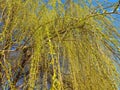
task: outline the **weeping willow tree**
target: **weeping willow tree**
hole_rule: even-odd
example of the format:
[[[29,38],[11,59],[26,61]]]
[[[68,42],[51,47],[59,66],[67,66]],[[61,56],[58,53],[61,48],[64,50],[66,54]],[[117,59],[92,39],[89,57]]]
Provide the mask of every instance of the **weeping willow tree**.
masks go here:
[[[0,88],[3,90],[65,90],[118,90],[120,83],[119,63],[120,57],[120,35],[119,31],[120,25],[115,26],[114,24],[115,22],[119,23],[120,19],[112,15],[119,15],[120,13],[117,11],[119,7],[119,2],[114,3],[114,4],[104,0],[100,3],[99,1],[95,0],[74,0],[76,1],[68,0],[48,0],[50,1],[42,0],[0,0],[0,35]]]

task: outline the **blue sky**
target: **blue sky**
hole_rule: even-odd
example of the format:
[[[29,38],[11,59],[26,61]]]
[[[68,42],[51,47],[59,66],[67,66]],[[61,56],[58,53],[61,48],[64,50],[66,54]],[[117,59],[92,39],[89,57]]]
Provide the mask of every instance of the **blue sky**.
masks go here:
[[[113,2],[117,2],[119,0],[109,0],[107,1]]]

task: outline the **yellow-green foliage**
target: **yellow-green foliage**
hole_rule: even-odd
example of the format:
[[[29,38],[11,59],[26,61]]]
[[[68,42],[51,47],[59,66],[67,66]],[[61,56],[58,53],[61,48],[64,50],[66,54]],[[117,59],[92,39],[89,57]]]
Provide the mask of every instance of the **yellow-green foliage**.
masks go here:
[[[104,10],[99,2],[99,8],[105,11],[101,13],[96,11],[97,7],[92,5],[92,0],[87,0],[90,6],[89,8],[84,0],[78,0],[78,3],[76,3],[71,0],[66,0],[66,3],[63,4],[60,0],[51,0],[46,3],[41,0],[1,0],[0,3],[1,22],[3,22],[2,31],[0,34],[0,42],[2,46],[0,48],[0,82],[4,89],[6,81],[8,86],[12,90],[17,90],[22,87],[25,90],[34,90],[35,87],[38,90],[97,90],[117,90],[119,86],[120,82],[120,76],[114,64],[115,62],[113,57],[115,56],[119,58],[119,52],[118,52],[120,44],[118,40],[120,37],[117,30],[113,24],[112,20],[108,19],[110,18],[114,20],[111,15],[115,12],[108,12]],[[14,52],[20,52],[19,56],[15,57],[18,59],[11,59],[10,54]],[[22,82],[20,86],[16,85],[23,73],[24,82]],[[31,49],[29,58],[28,56],[29,52],[24,50],[28,47],[32,48]],[[19,46],[15,50],[11,50],[11,47],[15,45]],[[28,74],[25,74],[25,67],[28,67]],[[20,74],[16,74],[15,78],[15,72]],[[94,0],[95,2],[98,0]],[[24,57],[22,56],[27,55]],[[4,78],[1,77],[4,76]]]

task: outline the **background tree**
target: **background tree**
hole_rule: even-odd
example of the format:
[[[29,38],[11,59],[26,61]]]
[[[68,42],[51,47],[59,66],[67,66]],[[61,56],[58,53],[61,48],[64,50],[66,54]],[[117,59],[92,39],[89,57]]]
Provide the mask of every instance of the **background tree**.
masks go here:
[[[74,1],[70,0],[63,1],[57,0],[52,0],[48,1],[40,0],[1,0],[0,3],[1,25],[0,28],[0,74],[0,85],[1,89],[6,90],[6,89],[15,90],[21,89],[26,90],[61,90],[116,90],[119,88],[120,80],[120,76],[118,71],[119,67],[120,52],[119,50],[120,40],[119,29],[120,25],[115,26],[114,24],[116,21],[118,24],[120,19],[113,16],[114,14],[119,15],[119,6],[118,2],[113,4],[107,1],[103,0],[105,3],[96,1],[98,0],[91,1],[93,0],[84,1],[86,0],[78,0]]]

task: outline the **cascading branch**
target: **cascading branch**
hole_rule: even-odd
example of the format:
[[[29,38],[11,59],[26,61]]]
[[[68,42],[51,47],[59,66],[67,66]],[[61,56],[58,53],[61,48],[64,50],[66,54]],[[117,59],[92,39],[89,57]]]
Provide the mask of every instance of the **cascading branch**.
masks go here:
[[[117,90],[120,86],[120,74],[117,70],[120,68],[118,63],[120,62],[115,59],[119,60],[120,58],[119,48],[120,42],[119,43],[120,36],[118,31],[114,24],[114,18],[113,14],[118,14],[117,9],[119,4],[110,4],[110,6],[105,6],[95,0],[94,1],[90,0],[86,2],[83,0],[71,1],[73,0],[66,0],[63,4],[62,0],[52,0],[48,1],[44,0],[0,0],[0,10],[1,20],[2,26],[0,26],[0,66],[0,89],[5,89],[16,90],[20,89],[27,90],[80,90]],[[114,9],[110,12],[106,10],[110,8]],[[92,3],[97,2],[97,7]],[[108,3],[106,0],[104,3]],[[119,25],[116,27],[120,27]],[[119,20],[118,18],[115,19]]]

